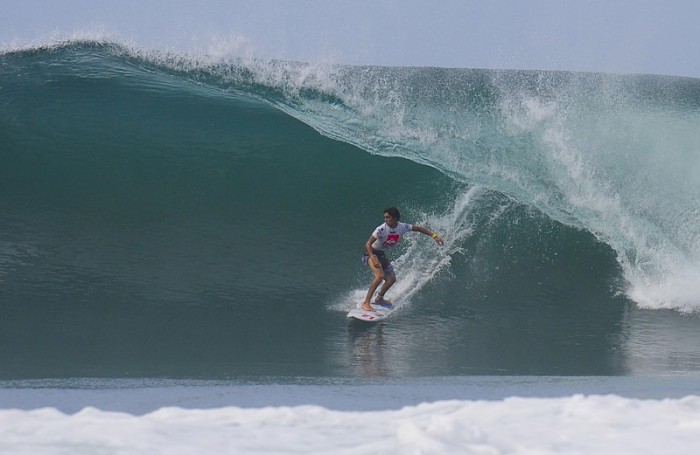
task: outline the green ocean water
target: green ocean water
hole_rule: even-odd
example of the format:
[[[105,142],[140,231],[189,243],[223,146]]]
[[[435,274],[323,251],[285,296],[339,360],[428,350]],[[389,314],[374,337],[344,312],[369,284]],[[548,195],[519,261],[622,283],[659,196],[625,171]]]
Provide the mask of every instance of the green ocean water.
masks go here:
[[[700,81],[672,77],[422,68],[342,67],[271,61],[212,61],[202,56],[178,56],[144,52],[109,43],[77,42],[5,52],[0,62],[0,379],[87,377],[149,377],[219,379],[268,376],[373,377],[500,375],[608,375],[693,372],[700,366],[698,325],[700,252],[700,181]],[[407,236],[393,257],[400,281],[392,291],[400,310],[384,324],[369,325],[348,321],[344,314],[358,302],[371,277],[359,261],[363,244],[391,204],[401,208],[404,220],[436,229],[447,241],[442,249],[418,234]]]

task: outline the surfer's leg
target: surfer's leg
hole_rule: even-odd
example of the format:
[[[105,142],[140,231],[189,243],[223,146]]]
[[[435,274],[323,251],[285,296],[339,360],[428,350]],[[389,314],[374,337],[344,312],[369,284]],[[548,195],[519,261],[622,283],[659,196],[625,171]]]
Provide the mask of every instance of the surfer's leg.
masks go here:
[[[371,299],[374,294],[376,290],[385,278],[383,268],[378,268],[373,266],[372,261],[368,261],[367,264],[374,276],[374,278],[370,285],[364,301],[361,308],[368,311],[372,310],[370,303]]]
[[[384,279],[384,283],[381,288],[379,292],[375,301],[378,303],[383,302],[391,303],[383,297],[386,293],[396,281],[396,277],[394,273],[385,273]]]

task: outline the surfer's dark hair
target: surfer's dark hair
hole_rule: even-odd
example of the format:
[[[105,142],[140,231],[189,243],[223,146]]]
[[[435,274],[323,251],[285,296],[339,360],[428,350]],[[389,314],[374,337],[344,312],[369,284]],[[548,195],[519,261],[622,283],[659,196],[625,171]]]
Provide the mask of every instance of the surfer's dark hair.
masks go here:
[[[390,216],[398,221],[400,218],[400,214],[399,210],[395,207],[389,207],[384,210],[384,213],[386,213],[390,215]]]

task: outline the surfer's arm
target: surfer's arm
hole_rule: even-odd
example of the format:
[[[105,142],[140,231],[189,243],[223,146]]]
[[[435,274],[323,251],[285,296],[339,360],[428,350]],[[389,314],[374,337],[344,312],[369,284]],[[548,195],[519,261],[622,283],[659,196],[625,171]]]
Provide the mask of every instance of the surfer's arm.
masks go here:
[[[443,245],[444,243],[442,238],[435,232],[433,232],[424,227],[417,225],[413,225],[412,227],[412,231],[417,231],[429,236],[435,240],[439,245]]]
[[[369,261],[372,261],[376,268],[381,266],[374,253],[372,246],[375,242],[378,239],[373,235],[371,235],[365,244],[365,251],[369,257]]]

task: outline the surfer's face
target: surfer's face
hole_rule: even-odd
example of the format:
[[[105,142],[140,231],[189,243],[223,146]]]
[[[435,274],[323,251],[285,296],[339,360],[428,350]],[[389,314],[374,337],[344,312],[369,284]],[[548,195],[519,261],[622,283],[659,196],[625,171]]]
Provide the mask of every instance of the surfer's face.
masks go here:
[[[389,227],[396,227],[397,223],[398,225],[398,220],[392,217],[388,213],[384,213],[384,219],[386,223]]]

